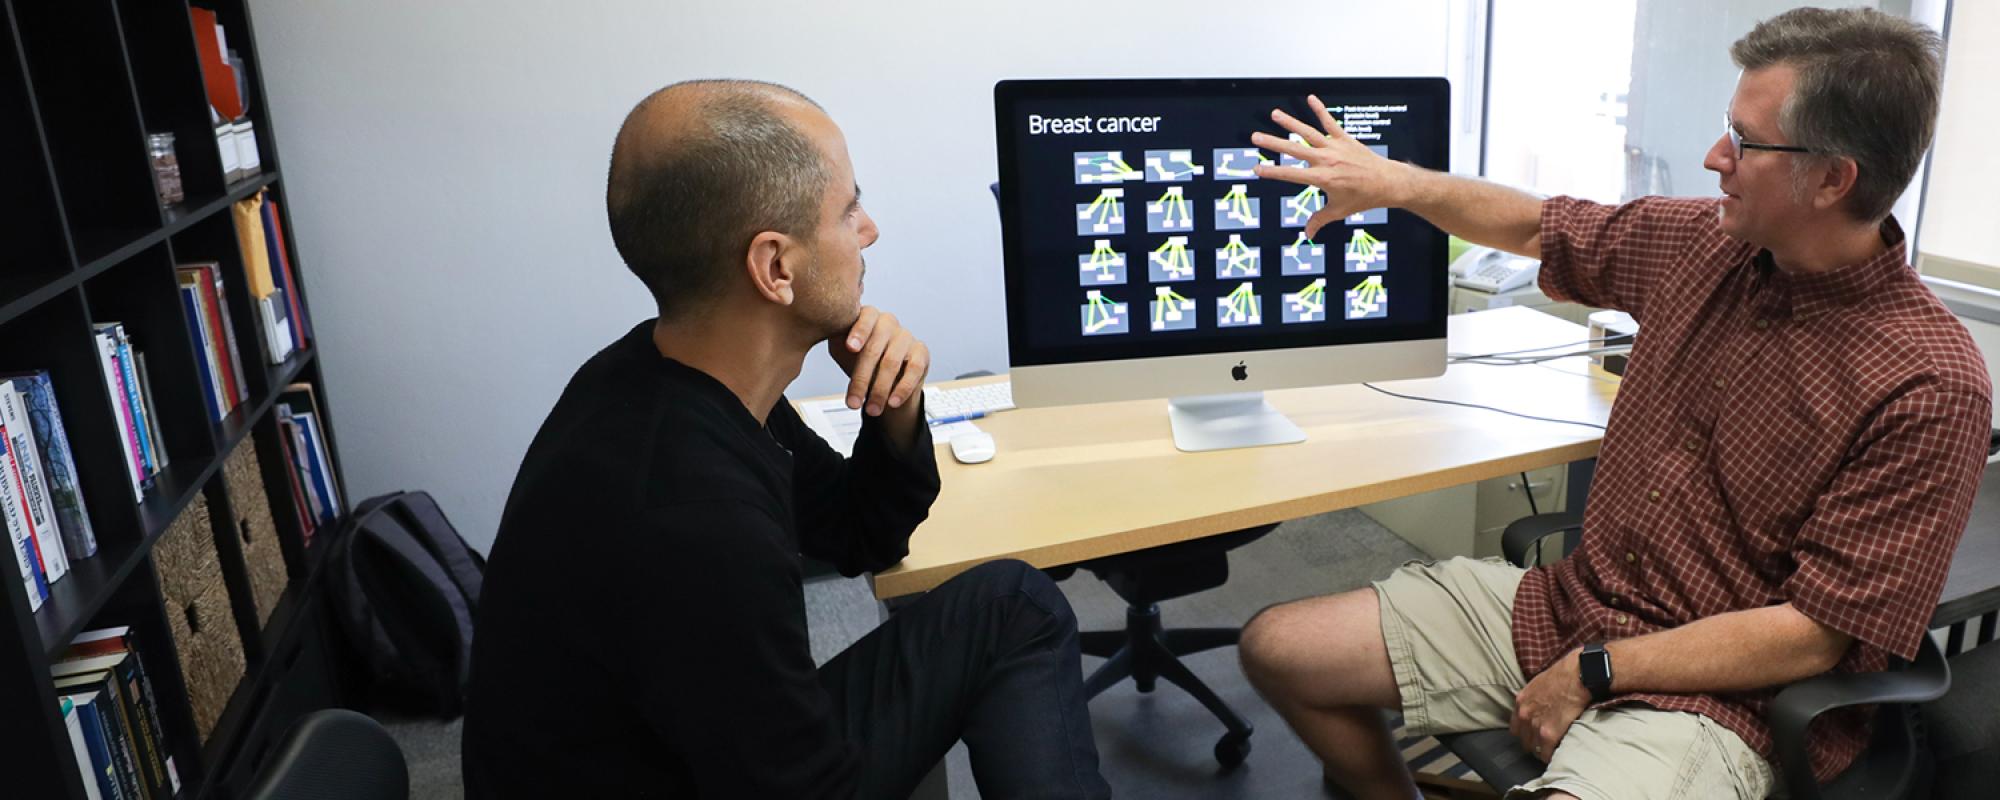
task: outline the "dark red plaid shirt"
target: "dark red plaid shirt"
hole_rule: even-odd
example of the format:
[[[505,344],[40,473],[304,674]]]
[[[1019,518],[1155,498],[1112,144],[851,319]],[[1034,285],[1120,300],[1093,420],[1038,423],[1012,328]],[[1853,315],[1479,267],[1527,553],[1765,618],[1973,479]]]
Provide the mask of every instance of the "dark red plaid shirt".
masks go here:
[[[1902,232],[1892,219],[1883,225],[1884,253],[1822,273],[1796,276],[1776,269],[1768,253],[1721,232],[1714,200],[1646,198],[1616,208],[1558,196],[1542,204],[1540,285],[1550,297],[1629,312],[1641,326],[1603,441],[1579,550],[1559,563],[1529,571],[1515,598],[1513,638],[1524,674],[1534,676],[1583,643],[1634,637],[1726,612],[1791,603],[1800,613],[1857,639],[1834,671],[1880,671],[1888,654],[1912,659],[1938,599],[1980,479],[1990,422],[1991,385],[1979,352],[1966,330],[1906,265]],[[1708,695],[1630,694],[1612,701],[1701,714],[1732,730],[1768,760],[1773,751],[1765,714],[1775,690]],[[1841,772],[1867,744],[1867,719],[1857,708],[1821,717],[1808,744],[1815,772],[1823,782]]]

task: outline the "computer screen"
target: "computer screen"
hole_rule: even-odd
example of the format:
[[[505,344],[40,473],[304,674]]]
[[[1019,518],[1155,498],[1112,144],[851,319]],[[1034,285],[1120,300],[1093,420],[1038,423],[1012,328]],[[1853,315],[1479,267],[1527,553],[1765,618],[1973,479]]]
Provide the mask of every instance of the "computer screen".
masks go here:
[[[1318,189],[1256,177],[1252,167],[1297,161],[1251,145],[1252,132],[1287,135],[1270,117],[1274,107],[1313,122],[1305,97],[1315,93],[1354,138],[1389,158],[1435,169],[1448,168],[1449,90],[1444,79],[1406,78],[1026,80],[999,82],[995,95],[1010,361],[1018,374],[1026,367],[1432,340],[1444,338],[1447,287],[1445,235],[1414,214],[1398,209],[1366,209],[1306,236],[1306,221],[1327,201]]]

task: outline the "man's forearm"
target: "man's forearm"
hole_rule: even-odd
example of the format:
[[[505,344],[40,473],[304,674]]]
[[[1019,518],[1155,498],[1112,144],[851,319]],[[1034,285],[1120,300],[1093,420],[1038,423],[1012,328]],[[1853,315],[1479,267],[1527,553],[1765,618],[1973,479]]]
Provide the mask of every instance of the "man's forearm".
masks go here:
[[[1672,629],[1605,644],[1613,667],[1613,691],[1620,694],[1636,692],[1685,693],[1745,691],[1782,685],[1825,672],[1837,664],[1852,642],[1852,638],[1809,618],[1788,604],[1722,614]]]
[[[1540,230],[1541,200],[1533,195],[1488,181],[1442,173],[1406,164],[1407,177],[1400,206],[1419,215],[1446,232],[1476,244],[1492,247],[1536,259],[1540,258]]]

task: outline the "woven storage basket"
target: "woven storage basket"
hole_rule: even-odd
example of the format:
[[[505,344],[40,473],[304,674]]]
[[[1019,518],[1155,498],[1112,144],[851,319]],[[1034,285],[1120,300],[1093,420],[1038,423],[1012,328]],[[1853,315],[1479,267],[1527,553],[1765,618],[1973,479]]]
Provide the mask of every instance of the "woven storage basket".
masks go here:
[[[251,439],[245,439],[224,464],[224,479],[235,516],[234,533],[239,539],[251,585],[260,630],[268,622],[289,580],[265,486],[259,457]]]
[[[170,599],[191,599],[209,584],[221,584],[221,570],[209,511],[205,498],[198,493],[194,500],[170,526],[153,549],[153,555],[159,572],[163,594]]]
[[[154,550],[160,573],[163,604],[199,734],[205,741],[245,673],[245,653],[218,561],[206,498],[199,495],[171,526]]]

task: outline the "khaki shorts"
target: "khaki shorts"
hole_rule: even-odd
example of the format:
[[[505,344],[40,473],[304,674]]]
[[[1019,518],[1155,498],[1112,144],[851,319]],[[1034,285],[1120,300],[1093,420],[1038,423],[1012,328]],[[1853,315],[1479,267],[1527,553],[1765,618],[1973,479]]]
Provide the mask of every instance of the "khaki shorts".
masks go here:
[[[1525,571],[1497,559],[1479,560],[1457,558],[1433,564],[1412,562],[1374,585],[1380,600],[1382,630],[1402,701],[1406,728],[1410,736],[1509,728],[1516,693],[1526,685],[1512,644],[1512,600]],[[1775,789],[1773,768],[1734,733],[1701,715],[1631,705],[1584,711],[1558,745],[1543,776],[1508,792],[1508,798],[1534,797],[1543,790],[1562,790],[1585,800],[1765,798]]]

